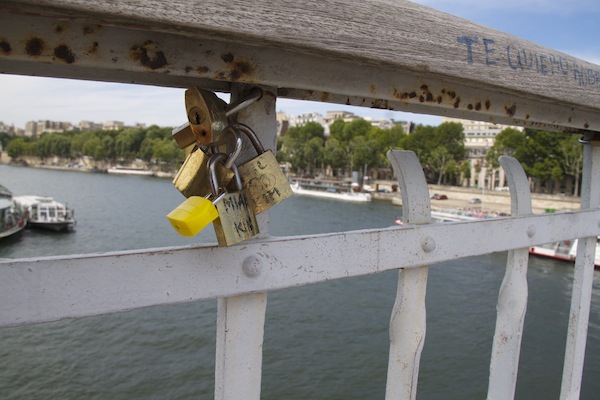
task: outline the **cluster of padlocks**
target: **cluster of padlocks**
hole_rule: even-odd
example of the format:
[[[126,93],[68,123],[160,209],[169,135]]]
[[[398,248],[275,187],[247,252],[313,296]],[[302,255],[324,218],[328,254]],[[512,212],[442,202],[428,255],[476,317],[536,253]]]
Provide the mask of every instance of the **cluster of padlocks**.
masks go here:
[[[173,180],[173,184],[187,199],[166,217],[177,232],[184,236],[194,236],[212,222],[219,246],[229,246],[251,238],[260,232],[255,216],[292,195],[289,183],[270,149],[265,151],[256,134],[249,126],[236,122],[235,113],[262,97],[262,91],[257,88],[252,89],[249,95],[229,105],[212,92],[192,87],[185,92],[185,100],[188,122],[173,131],[173,136],[179,147],[188,151],[187,157]],[[244,143],[245,137],[257,151],[258,156],[241,165],[235,165]]]

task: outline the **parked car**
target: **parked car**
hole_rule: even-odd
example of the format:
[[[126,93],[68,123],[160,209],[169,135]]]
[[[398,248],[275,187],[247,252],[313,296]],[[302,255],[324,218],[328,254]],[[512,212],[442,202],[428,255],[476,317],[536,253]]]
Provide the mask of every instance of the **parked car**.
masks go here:
[[[438,200],[446,200],[449,198],[446,195],[442,194],[436,194],[438,193],[431,195],[431,199]]]
[[[482,203],[481,199],[477,198],[472,198],[468,201],[470,205],[471,204],[480,204]]]

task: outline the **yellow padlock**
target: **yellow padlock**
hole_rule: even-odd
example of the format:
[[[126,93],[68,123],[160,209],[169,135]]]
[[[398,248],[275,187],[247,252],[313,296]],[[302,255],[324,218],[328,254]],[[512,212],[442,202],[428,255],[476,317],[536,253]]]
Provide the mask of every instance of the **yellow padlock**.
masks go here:
[[[197,234],[209,224],[218,218],[218,212],[215,203],[220,199],[218,198],[213,201],[206,198],[198,196],[191,196],[166,216],[173,227],[180,235],[188,237],[194,236]]]

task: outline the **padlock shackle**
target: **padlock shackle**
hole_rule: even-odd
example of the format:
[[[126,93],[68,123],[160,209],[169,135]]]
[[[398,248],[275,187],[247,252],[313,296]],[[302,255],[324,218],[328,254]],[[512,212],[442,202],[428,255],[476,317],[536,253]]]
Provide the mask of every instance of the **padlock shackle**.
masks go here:
[[[233,149],[229,154],[227,160],[222,164],[228,169],[232,169],[232,166],[242,150],[243,140],[239,131],[231,126],[229,126],[228,129],[232,134],[234,138],[234,142]],[[199,148],[207,154],[216,154],[220,153],[219,148],[221,146],[230,144],[230,142],[224,138],[217,142],[213,142],[208,145],[204,146],[199,146]]]
[[[244,124],[240,123],[236,123],[231,126],[238,129],[246,135],[259,155],[265,152],[264,146],[263,146],[255,132],[248,126]]]
[[[228,158],[228,154],[222,153],[216,153],[211,156],[208,163],[209,175],[209,181],[212,195],[216,200],[221,194],[219,189],[227,190],[219,186],[216,168],[216,163],[219,162],[225,163]],[[231,167],[234,173],[234,177],[236,184],[236,188],[239,192],[242,190],[242,184],[240,175],[237,167],[234,162]]]
[[[248,106],[257,101],[261,98],[263,93],[261,89],[257,87],[253,87],[247,95],[233,102],[225,107],[225,114],[227,118],[237,113]]]
[[[243,141],[239,130],[234,127],[229,126],[229,130],[233,134],[235,141],[234,147],[228,158],[224,164],[226,168],[231,169],[242,150],[243,145]]]

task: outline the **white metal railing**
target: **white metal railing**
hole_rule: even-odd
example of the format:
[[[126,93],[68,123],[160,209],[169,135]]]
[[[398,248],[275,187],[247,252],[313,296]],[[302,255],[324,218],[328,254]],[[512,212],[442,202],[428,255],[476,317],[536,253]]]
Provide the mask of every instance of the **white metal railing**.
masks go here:
[[[391,151],[388,155],[400,182],[405,226],[300,237],[273,238],[268,235],[268,212],[257,216],[262,234],[258,238],[230,248],[192,246],[142,251],[4,261],[0,263],[0,326],[12,326],[109,313],[149,306],[218,298],[215,399],[260,399],[263,334],[268,291],[345,277],[366,275],[392,269],[399,269],[397,298],[391,315],[387,399],[415,399],[420,356],[425,336],[425,302],[428,268],[442,261],[509,250],[506,273],[499,295],[497,320],[490,366],[488,399],[513,398],[527,298],[527,247],[538,244],[580,237],[575,273],[561,399],[579,398],[593,275],[595,239],[600,233],[600,152],[594,132],[600,131],[599,67],[408,2],[384,3],[372,1],[351,2],[341,10],[328,2],[313,2],[321,10],[317,33],[305,32],[303,21],[315,26],[313,13],[302,15],[277,3],[267,2],[253,11],[243,2],[201,2],[174,0],[169,3],[135,0],[107,3],[78,0],[9,1],[0,4],[0,71],[5,72],[187,87],[195,86],[231,92],[233,101],[255,84],[262,86],[264,97],[238,114],[240,121],[255,128],[266,148],[275,148],[275,103],[278,96],[455,116],[585,134],[581,211],[533,216],[530,195],[523,170],[514,159],[504,158],[502,164],[511,187],[512,217],[461,223],[431,224],[429,196],[422,170],[414,153]],[[569,73],[552,75],[510,68],[510,49],[523,49],[560,60]],[[455,57],[465,52],[463,36],[492,38],[495,45],[508,51],[494,65],[482,62],[475,46],[468,57]],[[365,11],[383,8],[378,26],[361,26]],[[426,33],[419,27],[434,20],[444,21],[446,30]],[[403,31],[386,31],[385,25],[403,26]],[[239,162],[244,163],[253,152],[244,150]],[[344,39],[327,29],[338,25]],[[457,241],[456,237],[469,237],[470,241]],[[56,49],[69,50],[70,58]]]

